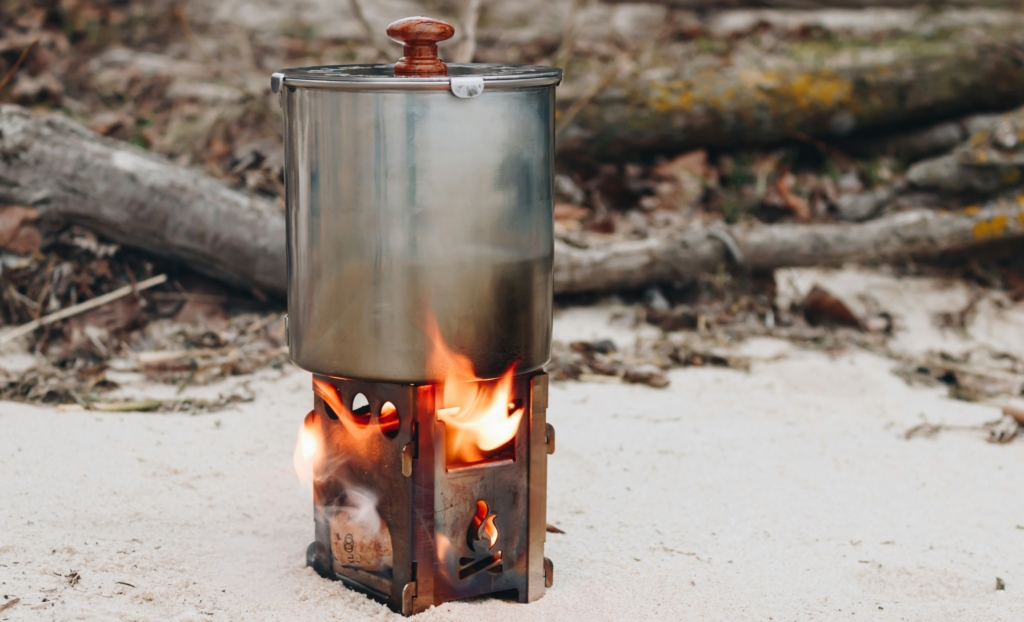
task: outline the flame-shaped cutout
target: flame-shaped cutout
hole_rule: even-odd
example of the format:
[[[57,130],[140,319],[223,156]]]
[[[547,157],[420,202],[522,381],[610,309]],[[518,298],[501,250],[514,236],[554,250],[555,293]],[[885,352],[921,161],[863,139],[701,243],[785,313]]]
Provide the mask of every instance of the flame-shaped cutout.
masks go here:
[[[489,509],[485,501],[479,500],[476,502],[477,508],[468,535],[467,539],[471,549],[476,550],[475,543],[487,540],[489,550],[494,547],[497,542],[498,536],[498,530],[495,524],[496,515],[489,513]]]
[[[488,537],[490,543],[489,548],[493,548],[497,541],[498,535],[498,530],[494,523],[496,515],[491,514],[486,520],[484,524],[484,530]]]

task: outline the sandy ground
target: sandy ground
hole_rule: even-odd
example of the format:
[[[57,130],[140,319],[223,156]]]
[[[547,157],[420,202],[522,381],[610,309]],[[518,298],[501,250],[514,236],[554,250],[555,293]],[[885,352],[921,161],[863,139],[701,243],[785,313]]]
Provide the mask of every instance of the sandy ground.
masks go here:
[[[488,599],[443,605],[418,616],[422,620],[1024,620],[1024,442],[992,446],[977,432],[945,432],[928,439],[904,440],[903,431],[922,421],[979,425],[998,416],[994,406],[951,401],[942,389],[913,388],[889,372],[893,362],[861,351],[830,356],[760,339],[743,347],[758,359],[749,373],[722,369],[674,370],[668,390],[617,384],[554,383],[548,417],[558,431],[557,453],[550,458],[549,520],[567,533],[548,535],[547,554],[555,563],[555,586],[537,603],[522,605]],[[373,602],[303,568],[305,548],[312,536],[311,506],[290,465],[298,426],[312,399],[308,374],[291,369],[248,378],[258,399],[229,411],[202,416],[68,412],[0,402],[0,607],[18,597],[20,601],[0,612],[0,620],[360,620],[399,617]],[[607,308],[566,311],[556,322],[556,337],[631,336],[631,330],[608,325]],[[74,570],[82,577],[74,586],[66,576]],[[885,284],[864,279],[875,293]],[[801,272],[792,281],[817,279]],[[996,591],[997,576],[1007,589]]]

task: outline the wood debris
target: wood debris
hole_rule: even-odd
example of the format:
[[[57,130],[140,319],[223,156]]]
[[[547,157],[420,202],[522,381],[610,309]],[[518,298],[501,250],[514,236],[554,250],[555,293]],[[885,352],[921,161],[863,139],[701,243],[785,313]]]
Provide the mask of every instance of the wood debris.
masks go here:
[[[10,599],[0,605],[0,612],[3,612],[13,607],[19,603],[21,599],[17,597]]]

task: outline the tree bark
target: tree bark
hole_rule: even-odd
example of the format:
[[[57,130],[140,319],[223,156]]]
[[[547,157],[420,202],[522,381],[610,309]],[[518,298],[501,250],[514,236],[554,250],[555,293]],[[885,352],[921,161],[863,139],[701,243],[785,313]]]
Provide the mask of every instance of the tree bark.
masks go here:
[[[1022,3],[1018,0],[602,0],[614,4],[643,3],[658,4],[676,8],[692,10],[717,10],[747,8],[764,8],[814,10],[835,9],[890,8],[939,7],[992,8],[1020,7]]]
[[[1020,49],[1022,16],[1007,10],[1001,19],[957,26],[950,16],[927,25],[881,37],[834,33],[831,37],[774,37],[766,49],[756,36],[737,40],[651,41],[633,55],[634,68],[609,80],[590,71],[568,67],[566,83],[558,95],[563,116],[573,111],[557,139],[560,152],[568,157],[626,156],[645,151],[673,151],[712,146],[731,146],[771,143],[789,139],[843,137],[865,129],[917,125],[977,111],[1008,109],[1024,103],[1024,78]],[[595,88],[603,78],[608,86]]]
[[[42,212],[44,221],[84,225],[122,244],[175,260],[230,284],[254,287],[276,296],[286,292],[285,213],[273,202],[234,190],[217,180],[131,146],[100,137],[70,120],[59,116],[38,117],[17,106],[1,106],[0,111],[0,204],[32,205]],[[789,266],[830,265],[864,260],[885,261],[980,246],[999,239],[1024,239],[1024,195],[967,212],[949,213],[920,210],[895,214],[862,224],[844,224],[735,226],[718,230],[701,230],[580,250],[558,241],[555,248],[554,289],[559,293],[620,290],[660,282],[684,280],[732,262],[741,270],[766,271]]]
[[[284,211],[271,200],[239,192],[202,173],[174,165],[166,159],[122,142],[103,138],[73,121],[58,115],[38,117],[23,108],[7,105],[0,107],[0,203],[33,206],[41,211],[43,220],[83,225],[110,239],[161,256],[180,261],[198,271],[237,286],[249,286],[278,296],[286,292],[285,224]]]

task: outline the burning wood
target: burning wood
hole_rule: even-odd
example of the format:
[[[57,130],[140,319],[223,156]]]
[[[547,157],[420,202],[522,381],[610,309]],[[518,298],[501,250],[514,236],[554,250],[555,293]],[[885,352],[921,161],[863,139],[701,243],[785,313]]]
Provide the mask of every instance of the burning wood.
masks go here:
[[[382,521],[374,506],[375,504],[371,497],[350,490],[349,497],[359,499],[363,507],[342,507],[324,508],[328,512],[331,537],[331,550],[334,557],[342,566],[374,572],[382,572],[392,569],[393,558],[391,535],[386,524]]]

